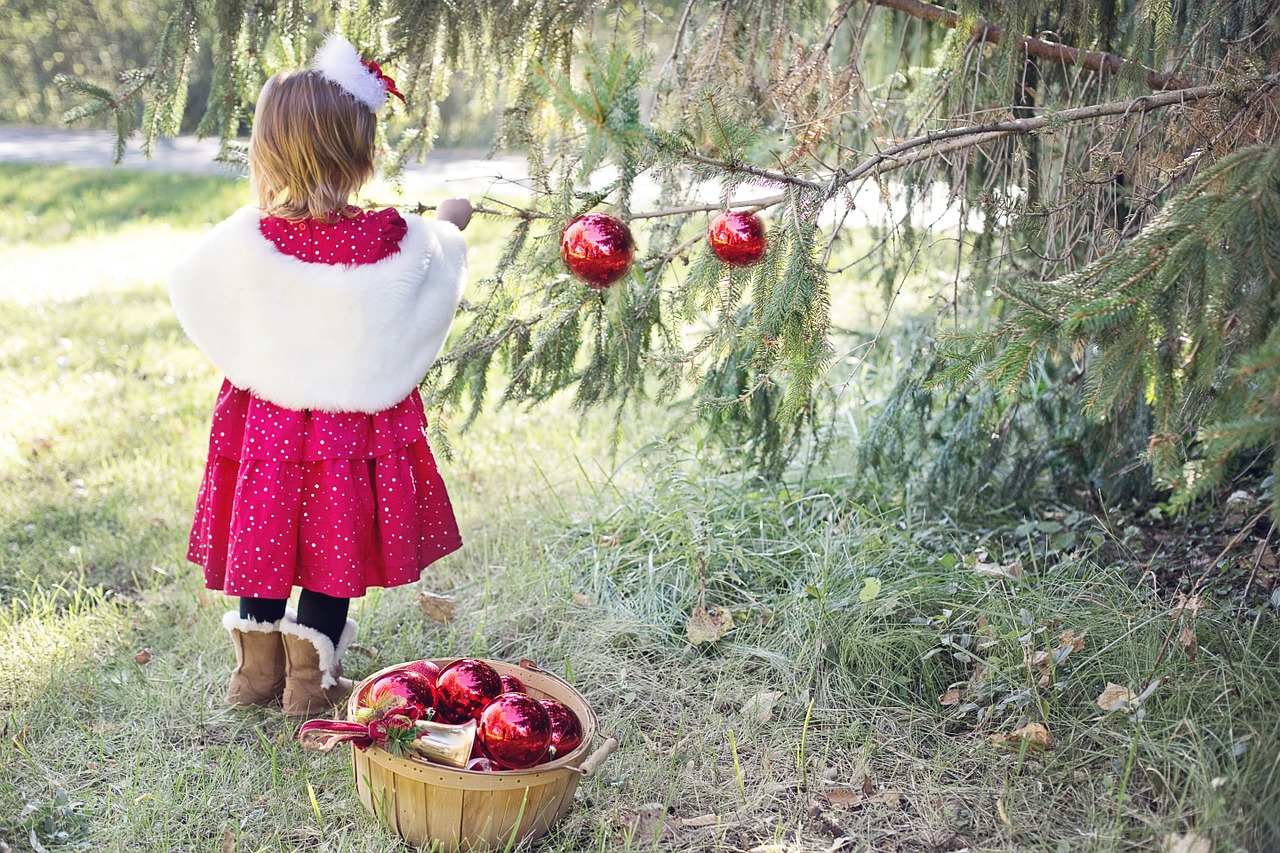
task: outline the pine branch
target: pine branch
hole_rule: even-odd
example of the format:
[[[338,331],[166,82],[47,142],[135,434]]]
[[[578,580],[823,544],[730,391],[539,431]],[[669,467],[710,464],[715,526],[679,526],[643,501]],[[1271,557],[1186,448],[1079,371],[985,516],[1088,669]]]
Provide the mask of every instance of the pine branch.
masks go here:
[[[1110,116],[1140,114],[1173,106],[1183,105],[1237,90],[1240,83],[1234,82],[1229,85],[1210,85],[1176,90],[1137,98],[1092,105],[1027,118],[967,126],[929,133],[897,144],[873,156],[847,172],[838,173],[832,180],[832,185],[841,186],[864,177],[881,174],[1006,136],[1031,133],[1043,128]],[[1280,82],[1280,72],[1251,82],[1258,88],[1273,86]],[[905,157],[896,156],[917,148],[925,148]]]
[[[1088,51],[1026,35],[1018,36],[1018,47],[1027,54],[1051,60],[1062,65],[1076,65],[1106,76],[1115,75],[1126,62],[1116,55],[1101,51]],[[869,0],[870,5],[888,8],[907,13],[914,17],[954,29],[960,25],[961,19],[957,12],[920,0]],[[1163,74],[1145,67],[1147,84],[1155,91],[1163,91],[1187,88],[1187,81],[1170,74]],[[1003,35],[1002,27],[980,17],[971,29],[971,37],[975,42],[998,43]]]

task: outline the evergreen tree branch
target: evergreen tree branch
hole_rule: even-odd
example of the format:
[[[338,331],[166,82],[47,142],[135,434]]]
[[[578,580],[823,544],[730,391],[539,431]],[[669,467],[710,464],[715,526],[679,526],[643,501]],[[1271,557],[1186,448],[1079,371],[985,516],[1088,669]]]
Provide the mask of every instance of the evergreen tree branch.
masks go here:
[[[832,182],[837,186],[841,186],[864,177],[881,174],[1005,136],[1031,133],[1043,128],[1116,115],[1139,114],[1173,106],[1183,105],[1236,90],[1240,84],[1236,81],[1228,85],[1210,85],[1175,90],[1136,98],[1091,105],[1038,116],[968,126],[933,132],[904,141],[882,151],[846,172],[837,173]],[[1273,86],[1280,82],[1280,72],[1251,82],[1258,88]],[[925,149],[903,157],[897,155],[919,148]]]
[[[1185,105],[1240,89],[1240,80],[1227,84],[1202,86],[1170,90],[1136,98],[1090,105],[1037,116],[965,126],[932,132],[900,142],[875,154],[848,170],[841,170],[822,179],[812,179],[742,163],[708,156],[686,150],[669,151],[680,159],[734,173],[747,174],[779,184],[796,186],[831,194],[858,180],[883,174],[1008,136],[1028,134],[1045,128],[1101,118],[1145,113],[1174,106]],[[691,205],[644,213],[631,213],[630,219],[649,218],[723,209],[725,205]],[[755,206],[766,207],[782,202],[787,196],[779,195],[757,200],[731,203],[729,207]],[[1280,85],[1280,72],[1250,82],[1257,90]]]
[[[1106,51],[1089,51],[1026,35],[1018,36],[1018,47],[1027,54],[1065,65],[1076,65],[1106,76],[1115,75],[1127,61]],[[920,0],[869,0],[870,4],[900,11],[920,19],[955,29],[961,24],[960,15],[954,11]],[[1171,74],[1163,74],[1145,67],[1147,84],[1154,92],[1188,88],[1188,82]],[[998,43],[1003,35],[1002,27],[980,17],[971,29],[971,37],[975,42]]]

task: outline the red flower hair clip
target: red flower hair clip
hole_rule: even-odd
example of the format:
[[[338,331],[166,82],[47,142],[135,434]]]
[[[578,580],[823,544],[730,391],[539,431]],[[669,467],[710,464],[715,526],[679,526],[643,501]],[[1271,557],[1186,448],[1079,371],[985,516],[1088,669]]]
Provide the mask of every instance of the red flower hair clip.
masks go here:
[[[397,88],[394,79],[382,72],[379,63],[372,60],[367,60],[362,58],[361,61],[365,68],[379,80],[388,93],[400,99],[402,103],[408,104],[405,97]]]

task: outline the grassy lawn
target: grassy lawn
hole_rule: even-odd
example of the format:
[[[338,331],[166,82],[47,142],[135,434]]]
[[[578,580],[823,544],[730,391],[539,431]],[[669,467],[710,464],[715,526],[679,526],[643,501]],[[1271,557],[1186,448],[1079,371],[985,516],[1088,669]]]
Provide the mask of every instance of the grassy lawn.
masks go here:
[[[362,629],[347,664],[356,677],[407,658],[473,655],[513,661],[528,657],[571,679],[621,743],[539,850],[944,851],[1280,850],[1280,631],[1274,610],[1181,609],[1137,583],[1132,567],[1102,563],[1095,548],[1014,550],[1019,562],[989,563],[980,549],[993,533],[878,500],[853,476],[852,449],[839,441],[826,464],[776,484],[704,464],[693,441],[656,442],[669,416],[650,409],[627,421],[617,456],[610,455],[611,412],[581,416],[559,398],[536,410],[489,410],[442,464],[468,543],[413,586],[368,596],[352,607]],[[0,850],[187,851],[395,851],[409,848],[362,812],[344,755],[308,754],[295,745],[296,723],[273,711],[230,711],[221,702],[233,656],[219,619],[232,602],[207,590],[182,557],[219,376],[184,338],[168,306],[163,275],[205,227],[245,201],[246,187],[235,180],[0,166],[0,261],[12,274],[0,282],[0,757]],[[720,640],[691,646],[685,626],[700,604],[730,619]],[[424,619],[414,602],[421,589],[457,597],[457,617],[446,625]],[[469,233],[479,276],[503,226],[481,220]],[[1110,683],[1133,692],[1133,708],[1106,713],[1096,702]]]

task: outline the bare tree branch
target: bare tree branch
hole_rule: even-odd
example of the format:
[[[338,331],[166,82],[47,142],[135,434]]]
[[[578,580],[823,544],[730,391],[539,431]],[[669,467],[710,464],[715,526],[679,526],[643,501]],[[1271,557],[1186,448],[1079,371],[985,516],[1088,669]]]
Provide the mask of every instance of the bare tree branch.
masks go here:
[[[1018,36],[1018,45],[1029,54],[1067,65],[1077,65],[1104,75],[1114,75],[1126,61],[1111,53],[1100,51],[1086,51],[1067,45],[1029,36]],[[870,4],[900,11],[929,22],[940,23],[949,28],[957,28],[962,20],[957,12],[920,0],[867,0]],[[1156,92],[1189,87],[1188,82],[1173,75],[1164,74],[1146,68],[1147,84]],[[1003,28],[980,17],[971,29],[971,37],[978,42],[999,43]]]

